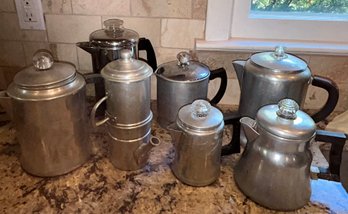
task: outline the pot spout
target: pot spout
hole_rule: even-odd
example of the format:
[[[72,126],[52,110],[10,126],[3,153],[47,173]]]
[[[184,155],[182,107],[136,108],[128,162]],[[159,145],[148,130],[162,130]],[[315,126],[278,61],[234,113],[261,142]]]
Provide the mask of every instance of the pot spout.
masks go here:
[[[91,45],[90,42],[79,42],[75,44],[77,45],[77,46],[91,54],[95,53],[98,49],[97,47]]]
[[[6,91],[0,91],[0,105],[3,107],[10,118],[12,121],[13,117],[12,102],[10,97],[7,95]]]
[[[237,77],[237,78],[241,89],[242,86],[244,70],[244,67],[246,63],[246,61],[240,60],[235,60],[237,61],[233,61],[232,64],[236,73]]]
[[[244,117],[240,119],[241,126],[244,133],[247,139],[247,142],[251,142],[255,140],[258,136],[259,138],[259,134],[255,129],[255,120],[252,119],[248,117]]]
[[[151,136],[150,141],[147,143],[142,143],[137,149],[134,153],[134,157],[137,162],[137,164],[142,165],[142,163],[146,162],[148,158],[148,154],[153,147],[157,146],[161,143],[160,139],[154,136]]]

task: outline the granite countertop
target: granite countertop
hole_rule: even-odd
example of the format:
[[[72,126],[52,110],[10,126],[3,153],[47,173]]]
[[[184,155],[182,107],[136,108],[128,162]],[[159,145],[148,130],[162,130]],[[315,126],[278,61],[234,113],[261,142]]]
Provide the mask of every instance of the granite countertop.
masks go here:
[[[170,164],[174,156],[174,152],[169,133],[163,129],[154,121],[152,128],[152,134],[160,138],[163,142],[152,150],[148,163],[142,170],[127,172],[116,169],[107,158],[108,152],[108,146],[103,128],[91,130],[90,139],[93,145],[94,154],[89,161],[77,169],[65,175],[51,178],[42,178],[29,175],[23,171],[18,160],[19,148],[12,122],[0,127],[0,213],[7,213],[276,213],[276,211],[269,210],[257,205],[239,191],[233,179],[233,167],[238,159],[239,153],[222,158],[221,167],[221,174],[218,180],[210,186],[197,188],[185,185],[175,178],[170,169]],[[330,213],[329,209],[320,203],[310,202],[304,208],[290,213]],[[229,143],[231,136],[230,128],[224,128],[224,144]]]

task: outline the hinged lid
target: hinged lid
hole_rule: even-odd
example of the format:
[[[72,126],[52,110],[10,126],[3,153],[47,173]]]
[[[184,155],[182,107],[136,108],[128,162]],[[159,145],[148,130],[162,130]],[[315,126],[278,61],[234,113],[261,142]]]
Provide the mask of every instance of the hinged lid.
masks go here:
[[[211,131],[217,129],[223,122],[223,116],[221,112],[216,108],[210,105],[209,101],[203,100],[197,100],[190,104],[183,107],[179,110],[177,120],[177,124],[181,127],[192,130],[201,131]]]
[[[300,140],[306,141],[311,138],[314,134],[316,130],[316,126],[314,121],[309,115],[304,112],[300,110],[298,104],[294,100],[288,99],[283,99],[276,105],[268,105],[261,108],[258,112],[256,118],[257,126],[262,128],[268,132],[279,137],[287,139]]]
[[[199,62],[195,61],[192,60],[190,54],[186,52],[180,52],[177,56],[178,61],[174,61],[166,63],[165,63],[159,66],[155,72],[156,76],[159,77],[163,78],[170,81],[189,82],[195,82],[204,80],[208,78],[209,78],[210,72],[209,68],[205,65]]]
[[[127,49],[120,50],[120,59],[116,60],[109,63],[101,70],[101,74],[106,80],[118,82],[133,82],[142,80],[152,75],[153,71],[151,67],[146,63],[142,61],[132,58],[132,51]]]
[[[135,45],[138,41],[139,37],[138,33],[132,30],[123,27],[123,21],[119,19],[109,19],[103,22],[105,27],[104,29],[97,30],[91,33],[90,36],[90,41],[93,45],[106,48],[113,48],[131,46]]]
[[[250,58],[251,62],[263,68],[272,70],[276,72],[298,72],[307,69],[307,63],[301,59],[293,55],[285,53],[285,49],[281,46],[277,46],[279,47],[276,47],[274,52],[264,52],[253,54]]]
[[[14,82],[18,87],[30,89],[46,89],[59,87],[73,81],[76,75],[75,67],[73,65],[66,63],[53,62],[53,58],[51,54],[46,50],[40,50],[34,54],[33,61],[33,66],[28,67],[18,73],[14,78]]]

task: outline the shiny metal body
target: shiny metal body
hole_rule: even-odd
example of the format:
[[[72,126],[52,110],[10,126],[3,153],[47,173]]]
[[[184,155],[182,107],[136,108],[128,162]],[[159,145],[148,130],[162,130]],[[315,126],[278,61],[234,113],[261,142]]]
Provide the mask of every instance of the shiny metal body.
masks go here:
[[[71,171],[85,163],[91,154],[88,136],[88,122],[86,108],[85,85],[68,95],[50,100],[33,101],[19,100],[13,99],[14,121],[18,140],[20,144],[21,151],[20,162],[23,169],[29,173],[37,176],[48,177],[65,174]],[[78,75],[78,81],[84,82],[83,76]]]
[[[192,82],[187,82],[173,81],[159,77],[157,75],[157,110],[158,116],[157,120],[161,127],[166,128],[167,126],[175,121],[178,112],[181,107],[190,103],[197,99],[207,99],[209,77],[200,81]]]
[[[270,104],[278,103],[281,99],[290,98],[296,101],[302,107],[304,103],[308,87],[311,82],[311,73],[308,68],[299,72],[274,72],[269,69],[260,67],[248,60],[249,61],[234,61],[233,65],[236,71],[241,90],[241,93],[239,107],[239,112],[241,116],[247,116],[253,118],[255,118],[257,111],[263,106]]]
[[[217,180],[220,174],[220,163],[223,132],[224,125],[222,113],[212,106],[212,110],[211,117],[206,119],[202,117],[190,121],[191,113],[188,112],[191,105],[186,105],[180,109],[176,123],[168,127],[171,132],[173,145],[175,150],[175,156],[171,166],[173,174],[181,181],[186,184],[193,186],[205,186],[210,184]]]
[[[6,93],[11,98],[13,109],[13,119],[21,151],[20,162],[23,169],[30,174],[38,176],[47,177],[61,175],[69,172],[86,162],[91,153],[88,137],[88,119],[86,109],[86,83],[84,78],[80,74],[76,73],[74,66],[67,63],[54,63],[51,54],[46,51],[39,51],[34,55],[33,62],[34,66],[28,67],[17,73],[13,81],[8,88]]]
[[[311,193],[310,182],[310,167],[312,160],[312,155],[309,149],[310,144],[315,136],[315,123],[309,116],[300,111],[296,113],[298,118],[293,119],[278,117],[275,111],[277,105],[270,105],[262,108],[258,112],[256,121],[248,117],[244,117],[240,120],[242,128],[248,141],[244,151],[239,161],[234,168],[234,177],[237,184],[244,194],[261,205],[272,209],[286,211],[295,210],[304,206],[309,202]]]
[[[105,82],[105,89],[107,96],[103,98],[93,107],[91,115],[92,124],[97,126],[106,123],[107,127],[111,150],[109,158],[115,167],[122,170],[136,170],[142,168],[146,164],[149,154],[151,148],[160,142],[151,136],[151,124],[153,115],[150,109],[151,89],[151,81],[152,69],[145,63],[135,59],[131,59],[131,52],[127,50],[123,50],[121,55],[121,59],[112,62],[106,65],[101,72]],[[105,118],[98,122],[95,121],[95,115],[97,108],[106,100],[106,107]]]

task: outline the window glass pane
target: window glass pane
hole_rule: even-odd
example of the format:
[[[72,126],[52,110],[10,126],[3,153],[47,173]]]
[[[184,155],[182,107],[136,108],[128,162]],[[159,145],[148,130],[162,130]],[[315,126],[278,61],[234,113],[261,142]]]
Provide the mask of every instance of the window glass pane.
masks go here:
[[[348,14],[348,0],[252,0],[251,7],[252,12],[260,11],[287,12],[317,13],[336,14]]]

